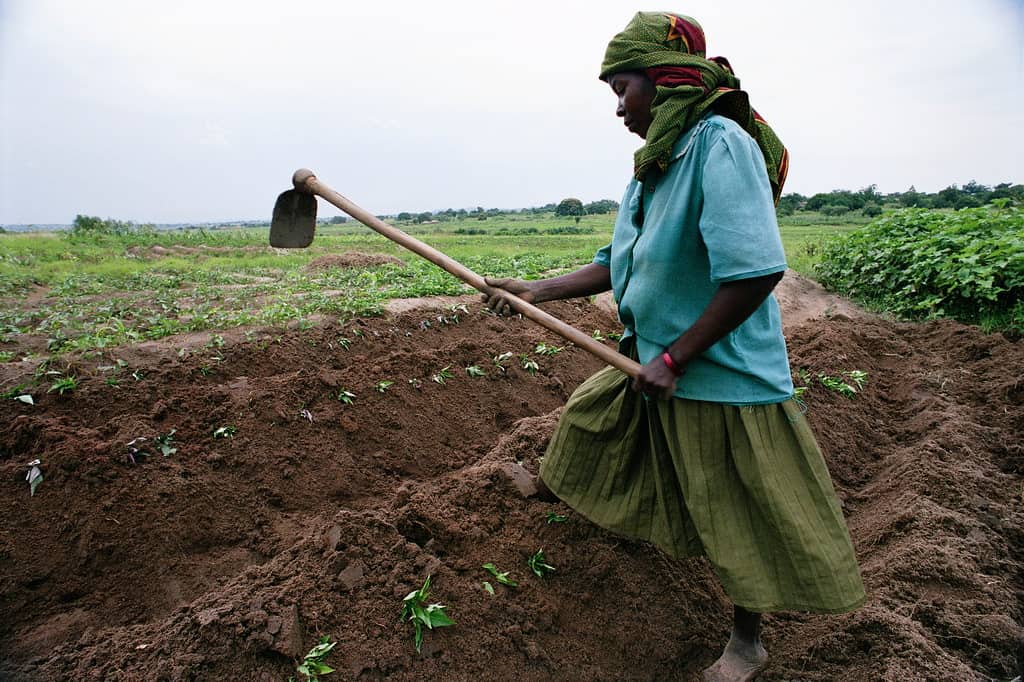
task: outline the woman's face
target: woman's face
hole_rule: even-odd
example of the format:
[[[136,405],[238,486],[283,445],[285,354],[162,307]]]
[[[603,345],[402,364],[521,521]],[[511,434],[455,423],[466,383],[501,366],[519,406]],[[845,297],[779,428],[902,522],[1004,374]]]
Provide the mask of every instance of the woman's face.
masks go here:
[[[632,71],[617,73],[609,77],[608,82],[618,99],[616,115],[623,118],[625,126],[632,132],[645,139],[653,118],[651,110],[651,104],[656,93],[655,85],[644,73]]]

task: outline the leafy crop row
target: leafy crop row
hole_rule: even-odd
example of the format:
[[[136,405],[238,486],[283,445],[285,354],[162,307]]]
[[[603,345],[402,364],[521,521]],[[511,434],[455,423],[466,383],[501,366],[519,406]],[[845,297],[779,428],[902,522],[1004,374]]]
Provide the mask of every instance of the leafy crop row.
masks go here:
[[[907,318],[949,317],[968,322],[1024,334],[1024,213],[1014,208],[999,207],[943,212],[909,209],[890,214],[857,231],[835,239],[825,245],[817,269],[819,282],[832,289]]]

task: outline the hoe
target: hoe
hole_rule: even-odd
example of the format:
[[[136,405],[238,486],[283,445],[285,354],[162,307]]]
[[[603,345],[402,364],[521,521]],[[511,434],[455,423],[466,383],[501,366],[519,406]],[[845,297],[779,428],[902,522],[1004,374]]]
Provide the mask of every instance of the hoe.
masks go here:
[[[321,197],[371,229],[431,262],[488,296],[495,292],[481,276],[441,252],[377,218],[320,182],[311,170],[301,169],[292,174],[294,189],[283,192],[275,203],[270,232],[270,245],[282,248],[306,248],[313,242],[316,220],[316,195]],[[589,336],[510,293],[501,292],[514,311],[537,323],[632,377],[637,375],[640,365],[631,359],[598,342]]]

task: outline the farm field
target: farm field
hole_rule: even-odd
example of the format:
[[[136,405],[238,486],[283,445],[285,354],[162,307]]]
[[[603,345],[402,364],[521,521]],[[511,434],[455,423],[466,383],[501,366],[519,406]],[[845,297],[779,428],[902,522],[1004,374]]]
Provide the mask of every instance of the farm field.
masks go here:
[[[519,467],[535,472],[565,399],[600,363],[526,320],[490,316],[459,282],[362,227],[325,225],[311,250],[283,252],[266,247],[266,230],[194,231],[81,238],[0,235],[0,467],[4,473],[0,514],[0,680],[287,679],[323,635],[337,643],[326,659],[336,679],[689,680],[715,658],[731,627],[729,606],[704,560],[671,561],[647,546],[605,533],[564,506],[528,497]],[[840,616],[773,614],[763,632],[772,659],[765,680],[1007,680],[1019,673],[1024,561],[1024,344],[951,321],[899,323],[828,294],[807,278],[823,236],[860,225],[796,217],[782,223],[791,266],[779,291],[794,374],[842,500],[870,596],[863,609]],[[566,219],[465,221],[402,227],[484,275],[529,277],[557,273],[587,261],[610,234],[611,216],[587,216],[578,225]],[[547,311],[612,345],[619,327],[605,300],[546,304]],[[429,601],[443,603],[454,625],[425,632],[417,654],[411,624],[399,620],[404,598],[431,576]],[[539,578],[526,563],[540,548],[555,571]],[[43,477],[30,495],[29,463],[38,459]],[[503,585],[484,563],[518,583]]]

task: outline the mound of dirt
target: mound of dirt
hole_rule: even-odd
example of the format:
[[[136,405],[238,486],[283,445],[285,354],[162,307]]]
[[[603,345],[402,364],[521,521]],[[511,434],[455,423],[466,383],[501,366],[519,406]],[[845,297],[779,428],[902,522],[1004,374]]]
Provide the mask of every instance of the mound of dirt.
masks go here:
[[[523,497],[508,472],[517,463],[535,472],[566,396],[600,363],[572,346],[554,355],[535,355],[536,344],[565,345],[528,321],[492,317],[475,304],[457,318],[445,306],[299,331],[261,330],[220,349],[223,359],[213,364],[201,347],[179,354],[173,342],[117,350],[73,367],[83,385],[66,396],[36,392],[34,406],[8,401],[0,414],[0,519],[0,678],[16,680],[285,679],[322,634],[339,643],[328,659],[340,679],[688,680],[716,657],[730,630],[730,607],[703,559],[671,561],[647,545],[608,534],[562,506]],[[905,325],[835,314],[788,328],[792,365],[813,381],[804,397],[844,505],[869,592],[868,605],[847,615],[773,614],[766,619],[764,637],[773,660],[762,680],[1007,679],[1017,673],[1014,653],[1024,620],[1021,573],[1024,562],[1024,446],[1024,345],[953,323]],[[424,633],[422,653],[414,651],[411,625],[398,621],[402,598],[432,575],[431,600],[445,604],[456,625]],[[616,331],[618,326],[609,312],[581,300],[544,306],[581,330]],[[816,378],[855,369],[867,372],[867,385],[853,400],[825,389]],[[557,571],[542,580],[531,574],[525,559],[541,548]],[[4,387],[28,381],[32,369],[13,362],[0,367]],[[26,463],[40,457],[45,479],[30,498]],[[502,586],[480,567],[489,562],[510,573],[519,587]],[[118,358],[127,362],[117,389],[104,382]],[[173,432],[173,452],[164,457],[154,439]],[[521,354],[540,364],[535,375],[523,368]],[[548,511],[569,517],[549,524]]]
[[[367,253],[355,251],[348,251],[340,254],[330,254],[318,257],[309,262],[306,266],[306,271],[313,271],[346,268],[364,268],[390,264],[404,267],[405,263],[400,259],[391,255],[376,253]]]

